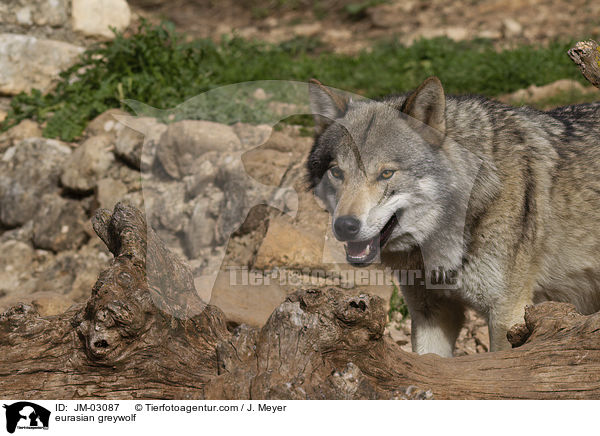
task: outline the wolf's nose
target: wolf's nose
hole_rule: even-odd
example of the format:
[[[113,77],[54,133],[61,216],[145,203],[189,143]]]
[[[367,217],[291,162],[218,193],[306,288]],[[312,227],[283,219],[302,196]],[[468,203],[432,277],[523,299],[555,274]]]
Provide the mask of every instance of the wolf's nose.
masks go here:
[[[355,238],[359,232],[361,223],[358,219],[353,216],[345,215],[347,216],[342,216],[336,219],[334,223],[334,230],[336,235],[339,240],[351,240]]]

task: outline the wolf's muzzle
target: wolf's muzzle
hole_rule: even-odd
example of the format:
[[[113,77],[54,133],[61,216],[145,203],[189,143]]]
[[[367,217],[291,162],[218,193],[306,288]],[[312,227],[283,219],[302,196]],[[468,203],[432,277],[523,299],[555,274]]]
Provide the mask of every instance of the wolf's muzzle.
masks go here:
[[[341,241],[347,241],[355,239],[359,232],[360,231],[361,223],[355,216],[346,215],[337,218],[334,223],[334,231],[337,238]]]

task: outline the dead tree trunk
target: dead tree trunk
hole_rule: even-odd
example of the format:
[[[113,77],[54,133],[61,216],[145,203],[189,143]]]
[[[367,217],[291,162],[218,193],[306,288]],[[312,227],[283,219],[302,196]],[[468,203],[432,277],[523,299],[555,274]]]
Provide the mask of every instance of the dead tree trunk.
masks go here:
[[[593,85],[598,88],[600,88],[600,47],[597,42],[591,40],[589,41],[579,42],[572,48],[568,51],[568,55],[579,68],[586,79]]]
[[[88,302],[59,316],[42,318],[30,306],[17,306],[0,316],[0,389],[4,398],[67,399],[79,398],[259,399],[449,398],[600,398],[600,314],[581,316],[568,304],[546,303],[527,309],[525,325],[514,327],[510,338],[518,347],[510,351],[447,359],[432,355],[421,356],[402,351],[390,338],[383,336],[386,318],[383,300],[377,297],[334,289],[297,291],[276,309],[262,330],[241,326],[229,333],[223,314],[217,307],[203,304],[196,295],[188,268],[162,245],[137,209],[119,203],[112,214],[101,210],[94,219],[94,228],[115,256],[112,266],[101,274]],[[156,274],[160,289],[148,287],[147,274]]]
[[[3,398],[49,399],[104,398],[118,399],[153,398],[176,399],[288,399],[463,398],[600,398],[600,312],[586,317],[566,303],[544,303],[526,309],[525,324],[513,327],[509,335],[514,350],[448,359],[432,355],[421,356],[402,351],[390,338],[383,336],[386,318],[383,301],[377,297],[334,289],[297,291],[275,310],[261,330],[243,326],[228,332],[223,312],[202,302],[196,294],[190,270],[160,242],[137,209],[121,203],[112,212],[100,210],[93,219],[94,229],[115,256],[112,266],[101,274],[87,303],[56,317],[42,317],[30,306],[18,305],[0,316],[0,391]],[[591,83],[600,87],[599,45],[593,42],[579,43],[568,53]]]

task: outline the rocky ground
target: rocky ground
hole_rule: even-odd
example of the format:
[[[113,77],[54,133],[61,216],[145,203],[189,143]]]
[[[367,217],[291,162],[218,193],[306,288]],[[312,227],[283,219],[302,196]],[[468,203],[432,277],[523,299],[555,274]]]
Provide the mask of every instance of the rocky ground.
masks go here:
[[[178,0],[167,2],[159,0],[131,0],[135,14],[157,20],[166,17],[183,30],[194,36],[218,38],[233,32],[243,37],[272,42],[280,42],[296,37],[317,37],[336,52],[352,53],[368,47],[381,38],[397,37],[401,42],[410,43],[416,38],[443,36],[456,40],[466,40],[479,37],[492,39],[500,46],[527,43],[543,43],[560,38],[597,37],[600,33],[600,3],[590,0],[494,0],[490,1],[470,0],[412,0],[362,1],[358,0],[280,1],[271,0],[257,2],[228,0],[221,2]]]

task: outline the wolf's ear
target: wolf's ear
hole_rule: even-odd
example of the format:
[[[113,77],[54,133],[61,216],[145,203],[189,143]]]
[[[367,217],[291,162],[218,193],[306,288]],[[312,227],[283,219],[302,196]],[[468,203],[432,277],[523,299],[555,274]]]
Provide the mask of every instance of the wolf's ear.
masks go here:
[[[401,109],[403,113],[438,131],[444,136],[446,127],[445,115],[446,109],[446,103],[444,91],[441,82],[437,77],[433,76],[426,79],[406,100]]]
[[[310,107],[315,119],[316,134],[321,134],[335,119],[344,115],[347,110],[349,101],[347,97],[336,93],[329,88],[323,85],[317,79],[309,79],[309,93]]]

